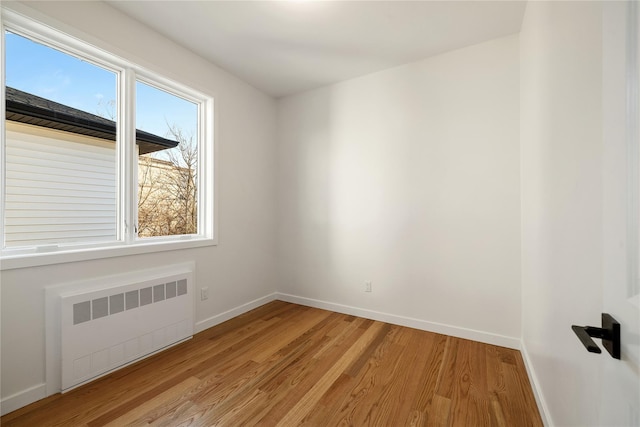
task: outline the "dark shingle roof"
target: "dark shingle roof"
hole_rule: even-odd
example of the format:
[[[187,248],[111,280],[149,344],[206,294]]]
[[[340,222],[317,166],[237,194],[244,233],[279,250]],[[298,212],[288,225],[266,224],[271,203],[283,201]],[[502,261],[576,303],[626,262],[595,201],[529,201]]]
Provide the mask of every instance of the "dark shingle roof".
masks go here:
[[[116,125],[114,121],[25,92],[6,86],[6,119],[13,121],[60,130],[115,141],[116,135]],[[175,147],[180,143],[140,130],[136,130],[136,140],[141,154],[153,152]]]

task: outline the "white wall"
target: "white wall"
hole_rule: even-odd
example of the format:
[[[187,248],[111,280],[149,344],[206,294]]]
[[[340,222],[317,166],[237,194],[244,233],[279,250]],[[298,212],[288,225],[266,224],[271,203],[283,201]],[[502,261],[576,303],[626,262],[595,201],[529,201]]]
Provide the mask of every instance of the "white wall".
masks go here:
[[[598,423],[598,405],[600,389],[599,364],[603,356],[595,357],[584,350],[570,328],[570,324],[598,326],[602,300],[602,114],[602,53],[601,4],[594,2],[528,2],[521,34],[521,148],[522,170],[522,236],[523,338],[525,353],[529,359],[539,391],[546,403],[549,417],[554,424],[584,426]]]
[[[133,270],[151,268],[176,262],[193,261],[197,263],[196,279],[198,286],[209,286],[210,299],[196,305],[196,320],[207,326],[207,319],[274,292],[276,287],[275,254],[276,225],[275,186],[275,101],[229,74],[151,31],[106,5],[98,2],[29,2],[27,8],[24,4],[13,6],[22,10],[34,8],[43,14],[63,23],[62,29],[73,34],[81,32],[90,36],[91,41],[153,70],[214,96],[216,104],[218,161],[217,182],[218,198],[219,246],[213,247],[3,271],[1,277],[2,284],[1,307],[2,335],[1,398],[39,397],[45,378],[45,326],[44,287],[51,285]]]
[[[520,335],[519,69],[518,35],[502,38],[280,100],[278,104],[278,158],[280,291],[302,297],[310,304],[331,303],[328,307],[345,310],[364,309],[368,315],[391,314],[394,321],[411,319],[410,324],[486,341],[517,346]],[[373,293],[364,293],[364,281],[372,281]]]

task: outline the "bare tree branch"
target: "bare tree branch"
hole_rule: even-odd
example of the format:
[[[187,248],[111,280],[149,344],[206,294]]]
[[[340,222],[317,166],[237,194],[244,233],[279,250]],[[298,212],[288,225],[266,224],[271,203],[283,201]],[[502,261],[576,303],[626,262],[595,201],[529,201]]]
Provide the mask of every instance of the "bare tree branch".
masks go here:
[[[179,126],[168,124],[168,135],[174,138],[180,144],[175,148],[166,150],[155,156],[140,156],[138,168],[138,226],[139,236],[144,237],[189,234],[197,233],[197,169],[198,149],[197,144],[192,135],[187,135]]]

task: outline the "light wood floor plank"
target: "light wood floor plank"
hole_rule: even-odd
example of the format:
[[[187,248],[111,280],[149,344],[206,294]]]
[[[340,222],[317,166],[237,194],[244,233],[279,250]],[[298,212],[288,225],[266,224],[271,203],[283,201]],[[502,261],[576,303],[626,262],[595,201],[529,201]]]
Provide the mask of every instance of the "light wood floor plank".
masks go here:
[[[329,426],[340,425],[363,426],[542,426],[522,358],[518,351],[278,301],[274,301],[205,331],[188,341],[63,395],[57,394],[0,418],[1,426],[160,426],[164,427],[211,426]]]
[[[277,424],[278,427],[287,427],[299,424],[312,409],[315,404],[330,387],[332,383],[336,380],[353,361],[376,337],[385,325],[379,322],[374,322],[365,332],[336,362],[321,378],[308,393],[304,394]]]
[[[148,412],[160,407],[171,405],[173,402],[182,400],[184,394],[200,384],[200,380],[194,377],[191,377],[164,391],[150,399],[142,402],[134,408],[120,416],[107,423],[93,421],[93,423],[110,427],[117,427],[133,425],[144,425],[149,423],[144,416]]]

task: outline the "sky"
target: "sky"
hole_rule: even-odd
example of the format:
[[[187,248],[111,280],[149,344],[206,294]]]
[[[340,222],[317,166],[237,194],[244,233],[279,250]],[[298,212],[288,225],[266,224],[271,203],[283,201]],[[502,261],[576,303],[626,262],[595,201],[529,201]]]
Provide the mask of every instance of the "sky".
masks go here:
[[[6,61],[5,65],[7,86],[94,114],[113,119],[115,108],[117,75],[110,71],[10,32],[5,32],[5,49]],[[142,83],[138,82],[136,86],[136,128],[164,137],[169,137],[167,123],[178,126],[189,135],[196,135],[197,121],[197,105],[178,97]]]

